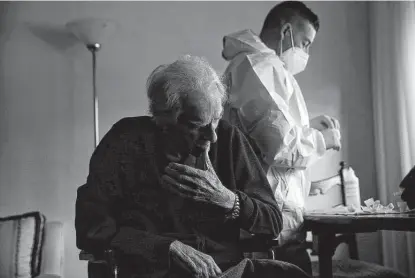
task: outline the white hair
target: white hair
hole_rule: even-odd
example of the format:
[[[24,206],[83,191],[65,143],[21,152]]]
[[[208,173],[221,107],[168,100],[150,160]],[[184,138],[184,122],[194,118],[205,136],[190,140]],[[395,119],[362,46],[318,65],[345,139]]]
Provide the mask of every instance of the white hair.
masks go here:
[[[224,106],[227,96],[224,84],[216,72],[204,58],[189,55],[185,55],[174,62],[170,64],[158,66],[150,75],[147,80],[147,93],[149,100],[149,109],[151,114],[156,118],[160,116],[170,116],[176,118],[182,111],[182,105],[187,95],[198,92],[204,94],[208,99],[217,98]]]

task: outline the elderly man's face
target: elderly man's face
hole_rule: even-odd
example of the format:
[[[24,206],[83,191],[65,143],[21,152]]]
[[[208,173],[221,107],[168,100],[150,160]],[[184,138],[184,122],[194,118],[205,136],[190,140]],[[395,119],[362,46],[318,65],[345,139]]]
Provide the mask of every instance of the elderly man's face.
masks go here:
[[[189,95],[183,104],[183,112],[178,117],[176,123],[170,126],[168,134],[168,139],[172,146],[170,148],[170,154],[175,156],[179,155],[183,158],[191,153],[196,156],[198,156],[209,147],[210,143],[216,142],[217,138],[216,129],[223,112],[223,108],[220,99],[214,98],[201,93],[196,92]]]

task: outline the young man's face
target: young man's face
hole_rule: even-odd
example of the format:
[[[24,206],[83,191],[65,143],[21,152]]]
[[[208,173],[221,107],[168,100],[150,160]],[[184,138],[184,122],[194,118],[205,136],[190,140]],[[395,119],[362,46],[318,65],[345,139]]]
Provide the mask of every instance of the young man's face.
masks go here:
[[[281,30],[282,48],[282,52],[283,52],[293,47],[292,40],[294,43],[294,47],[298,47],[302,49],[307,53],[309,53],[309,49],[314,40],[316,35],[316,31],[311,23],[307,20],[298,18],[294,23],[290,24],[284,24]],[[278,56],[281,53],[277,52]]]

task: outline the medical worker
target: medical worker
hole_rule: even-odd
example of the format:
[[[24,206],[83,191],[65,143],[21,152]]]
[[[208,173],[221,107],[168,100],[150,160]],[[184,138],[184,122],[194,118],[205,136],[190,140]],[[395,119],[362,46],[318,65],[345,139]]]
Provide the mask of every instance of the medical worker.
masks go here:
[[[305,102],[299,86],[294,76],[305,69],[308,61],[310,47],[319,29],[319,19],[303,2],[287,1],[278,4],[268,13],[259,36],[250,30],[244,30],[225,36],[223,41],[224,47],[222,55],[229,63],[224,76],[228,87],[229,95],[229,102],[225,110],[224,118],[241,129],[247,136],[260,158],[278,204],[282,210],[284,226],[279,238],[280,246],[301,245],[305,239],[305,233],[301,228],[303,221],[304,204],[310,190],[311,183],[306,174],[306,169],[327,153],[327,149],[340,150],[340,124],[336,119],[324,115],[310,120]],[[297,264],[309,273],[311,270],[309,264],[305,265]],[[300,257],[296,250],[292,255],[294,260]],[[308,257],[304,250],[303,255]]]

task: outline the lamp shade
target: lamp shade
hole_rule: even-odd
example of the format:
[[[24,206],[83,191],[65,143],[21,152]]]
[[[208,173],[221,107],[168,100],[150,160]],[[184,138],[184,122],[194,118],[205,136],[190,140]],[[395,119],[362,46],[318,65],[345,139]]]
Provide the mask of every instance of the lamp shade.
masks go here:
[[[67,23],[66,26],[69,30],[71,32],[81,41],[86,45],[101,44],[105,42],[115,30],[116,24],[111,21],[106,19],[90,18],[82,19],[72,21]]]

